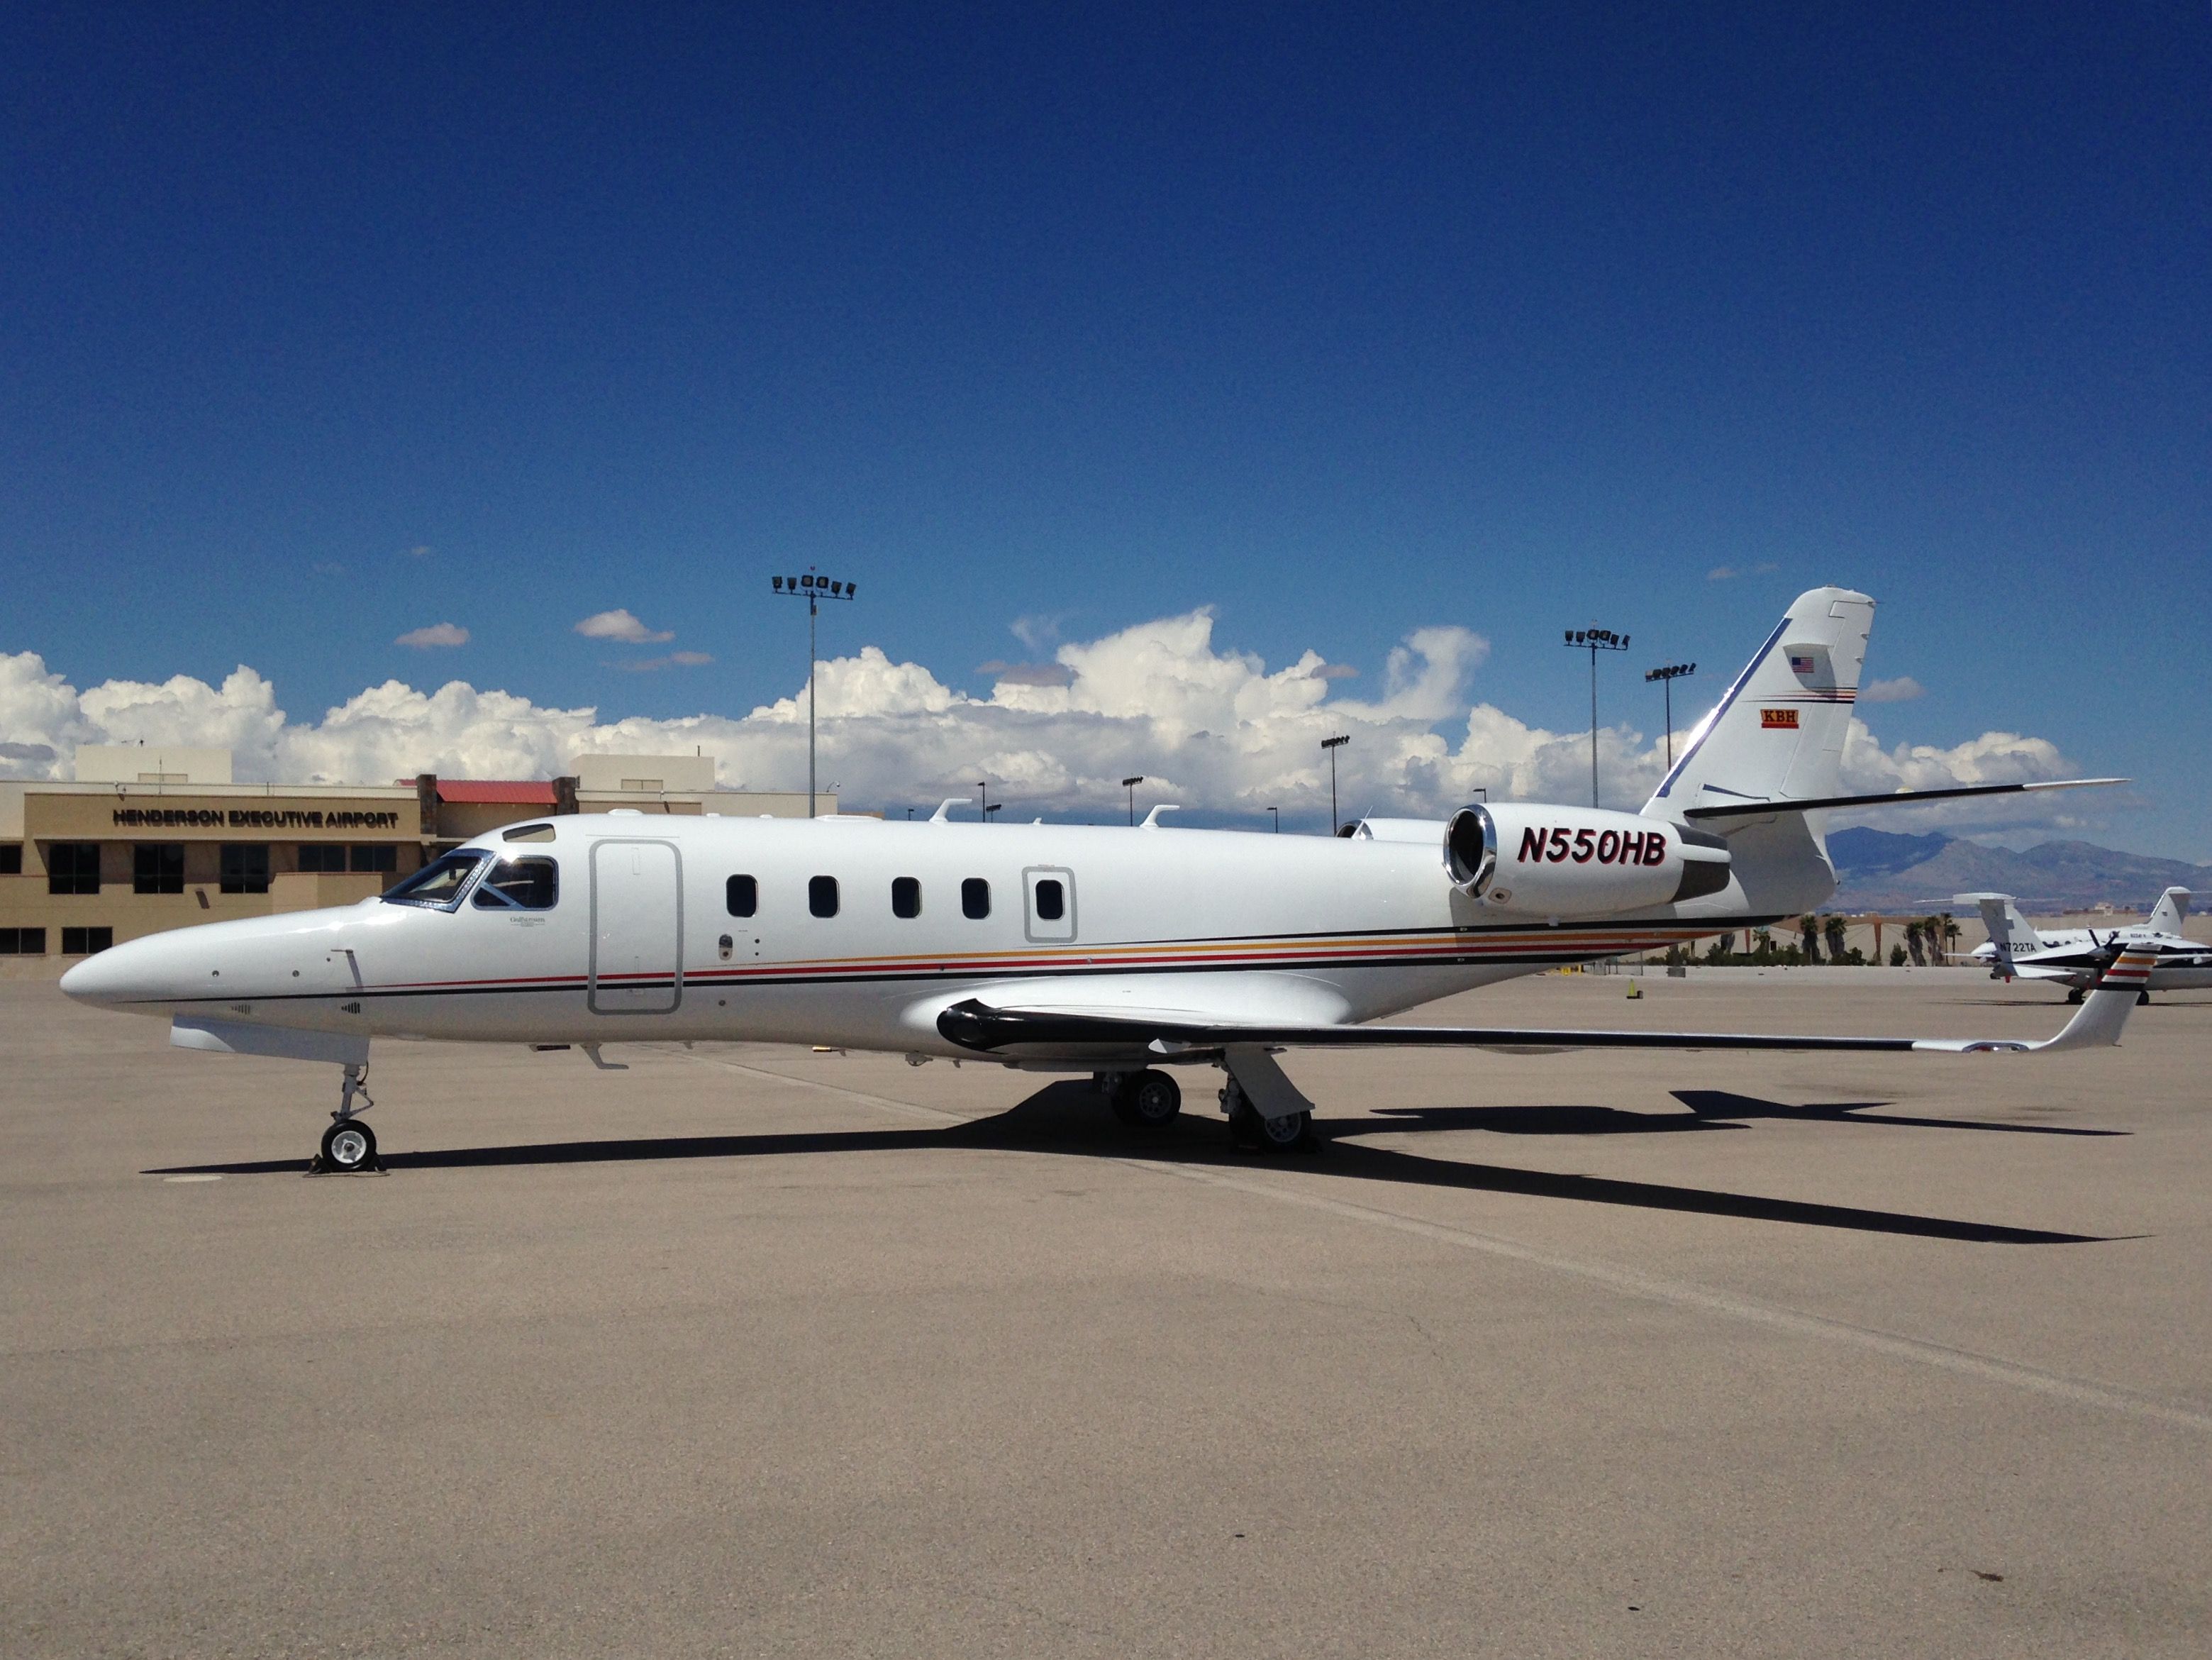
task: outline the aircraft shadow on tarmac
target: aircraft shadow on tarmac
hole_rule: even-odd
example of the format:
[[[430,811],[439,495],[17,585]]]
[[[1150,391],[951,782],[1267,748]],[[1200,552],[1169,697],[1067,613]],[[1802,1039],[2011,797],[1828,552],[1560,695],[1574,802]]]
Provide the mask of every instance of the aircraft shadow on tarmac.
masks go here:
[[[392,1171],[683,1159],[738,1159],[802,1154],[945,1150],[1024,1152],[1147,1160],[1223,1169],[1278,1169],[1443,1189],[1489,1192],[1969,1243],[2026,1244],[2105,1243],[2104,1237],[1636,1181],[1472,1163],[1362,1143],[1362,1136],[1476,1129],[1551,1134],[1605,1134],[1747,1128],[1735,1119],[1759,1117],[2032,1133],[2112,1135],[2127,1132],[1912,1118],[1857,1116],[1867,1103],[1799,1108],[1720,1091],[1677,1091],[1689,1114],[1646,1115],[1593,1106],[1398,1109],[1371,1117],[1314,1121],[1321,1156],[1272,1159],[1232,1148],[1218,1120],[1188,1115],[1164,1131],[1133,1133],[1111,1119],[1087,1082],[1049,1084],[1004,1113],[942,1127],[633,1139],[387,1152],[381,1162]],[[297,1175],[304,1161],[288,1159],[170,1167],[143,1172],[149,1175]]]

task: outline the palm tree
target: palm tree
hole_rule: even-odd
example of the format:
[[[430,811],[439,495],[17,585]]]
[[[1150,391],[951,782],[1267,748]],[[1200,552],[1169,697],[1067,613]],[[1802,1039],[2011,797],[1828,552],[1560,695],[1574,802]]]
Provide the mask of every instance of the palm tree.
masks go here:
[[[1818,947],[1819,928],[1816,918],[1808,914],[1801,917],[1800,927],[1805,959],[1808,963],[1817,964],[1821,960]]]
[[[1842,962],[1845,950],[1845,919],[1839,915],[1829,914],[1822,919],[1823,931],[1831,962]]]

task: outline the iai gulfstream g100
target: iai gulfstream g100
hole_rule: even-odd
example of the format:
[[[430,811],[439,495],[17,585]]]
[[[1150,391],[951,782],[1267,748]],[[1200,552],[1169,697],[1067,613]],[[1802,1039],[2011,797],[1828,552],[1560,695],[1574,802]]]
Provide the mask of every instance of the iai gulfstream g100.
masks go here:
[[[574,815],[514,825],[459,847],[379,898],[343,909],[202,926],[136,940],[87,960],[61,982],[73,998],[173,1018],[172,1042],[188,1048],[327,1061],[343,1069],[321,1166],[355,1170],[374,1160],[362,1086],[373,1039],[385,1036],[586,1048],[635,1039],[819,1043],[1095,1074],[1106,1103],[1127,1122],[1157,1127],[1180,1110],[1175,1066],[1219,1067],[1232,1133],[1268,1151],[1310,1146],[1310,1106],[1273,1057],[1286,1049],[1352,1045],[1449,1045],[1507,1049],[1605,1047],[1973,1051],[2057,1049],[2116,1042],[2142,965],[2128,952],[2060,1034],[2042,1042],[1370,1025],[1379,1017],[1512,976],[1771,923],[1819,906],[1836,886],[1820,826],[1834,808],[2065,785],[1979,787],[1870,798],[1840,794],[1840,759],[1875,606],[1864,594],[1825,587],[1802,595],[1702,722],[1640,813],[1532,803],[1469,806],[1447,821],[1367,820],[1347,839],[1145,828],[900,822]]]

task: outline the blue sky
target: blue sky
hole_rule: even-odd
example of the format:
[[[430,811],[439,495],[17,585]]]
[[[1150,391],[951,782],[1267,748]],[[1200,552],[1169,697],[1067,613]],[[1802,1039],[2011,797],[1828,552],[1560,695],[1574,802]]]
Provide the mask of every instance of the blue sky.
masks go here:
[[[1586,724],[1586,669],[1558,631],[1595,621],[1636,638],[1607,680],[1603,718],[1658,728],[1646,658],[1731,671],[1801,587],[1841,581],[1881,599],[1870,673],[1917,679],[1925,696],[1866,709],[1882,742],[1954,745],[1990,728],[2045,737],[2083,768],[2142,781],[2080,832],[2143,850],[2212,859],[2212,705],[2199,646],[2212,593],[2212,12],[2204,6],[1865,8],[12,8],[2,20],[0,541],[11,576],[0,652],[34,652],[74,685],[256,669],[305,720],[391,676],[428,689],[449,678],[609,717],[744,712],[803,680],[800,618],[767,595],[769,574],[818,565],[862,584],[824,646],[874,645],[980,694],[1000,662],[1211,605],[1215,642],[1285,665],[1309,648],[1363,672],[1346,695],[1377,696],[1388,651],[1413,629],[1455,623],[1489,641],[1467,693],[1562,731]],[[621,606],[674,641],[633,647],[576,635],[577,619]],[[457,649],[398,647],[403,632],[447,620],[470,631]],[[635,672],[677,650],[714,662]]]

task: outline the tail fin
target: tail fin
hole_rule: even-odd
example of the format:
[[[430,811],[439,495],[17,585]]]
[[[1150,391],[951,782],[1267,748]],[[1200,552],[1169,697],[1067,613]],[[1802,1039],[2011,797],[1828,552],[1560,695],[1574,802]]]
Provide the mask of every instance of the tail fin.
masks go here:
[[[2176,886],[2166,889],[2150,914],[2147,925],[2151,931],[2168,934],[2179,934],[2193,896],[2189,889]]]
[[[1996,893],[1971,893],[1954,895],[1954,904],[1977,906],[2004,976],[2008,978],[2013,976],[2013,958],[2015,954],[2039,952],[2045,946],[2039,934],[2021,914],[2012,896]]]
[[[1833,797],[1841,792],[1841,760],[1870,629],[1875,601],[1852,590],[1826,587],[1802,594],[1711,714],[1692,728],[1675,763],[1643,811],[1645,816],[1680,820],[1687,809],[1743,800],[1775,802]]]
[[[1675,763],[1642,811],[1644,816],[1686,825],[1690,811],[1754,803],[1773,803],[1770,810],[1699,825],[1726,836],[1741,903],[1756,914],[1786,915],[1816,909],[1835,891],[1836,877],[1822,842],[1803,812],[1788,811],[1790,801],[1832,799],[1840,793],[1842,757],[1873,617],[1874,600],[1848,588],[1823,587],[1801,594],[1711,713],[1692,729]]]

